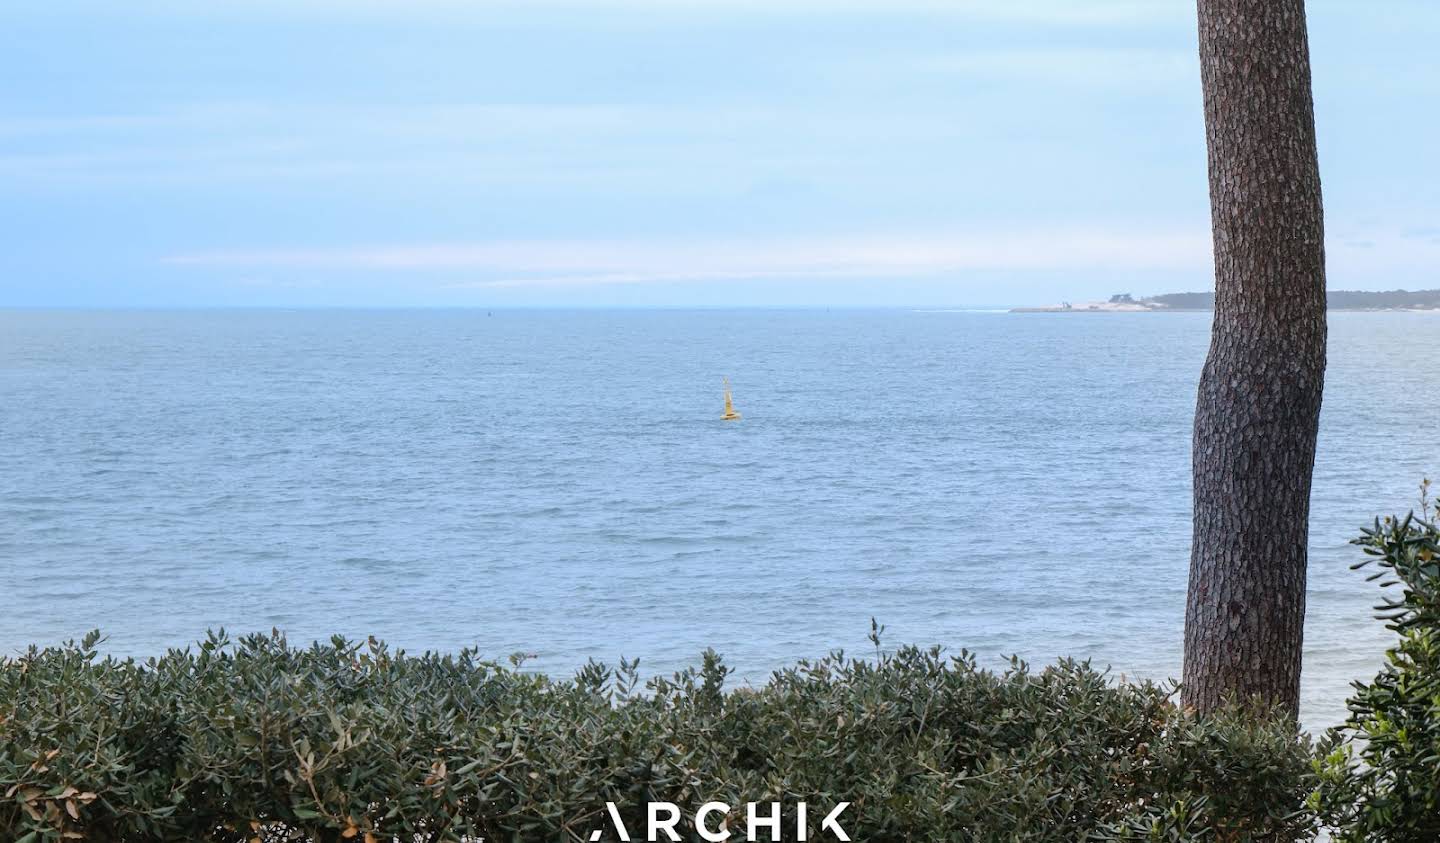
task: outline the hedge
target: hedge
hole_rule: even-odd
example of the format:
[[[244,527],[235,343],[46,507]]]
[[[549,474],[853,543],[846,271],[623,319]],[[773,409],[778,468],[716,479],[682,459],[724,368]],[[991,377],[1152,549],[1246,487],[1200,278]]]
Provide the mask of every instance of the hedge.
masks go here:
[[[1036,671],[1017,661],[1001,672],[984,671],[969,654],[902,648],[861,660],[838,653],[776,672],[764,686],[723,690],[729,671],[715,653],[704,654],[702,667],[640,685],[634,661],[612,669],[593,662],[568,680],[552,680],[466,653],[413,655],[339,638],[300,649],[278,634],[230,639],[221,631],[198,645],[141,663],[98,654],[99,637],[0,660],[0,838],[25,841],[433,841],[484,838],[488,841],[617,839],[604,805],[615,802],[633,840],[645,840],[645,802],[665,800],[683,808],[682,836],[698,840],[692,820],[702,802],[725,802],[733,840],[744,840],[746,802],[783,802],[785,839],[794,839],[796,803],[807,802],[811,840],[825,840],[818,822],[842,801],[841,829],[855,841],[1300,840],[1314,823],[1301,804],[1316,786],[1308,741],[1282,722],[1228,715],[1200,721],[1175,708],[1170,687],[1113,681],[1083,662],[1065,661]]]

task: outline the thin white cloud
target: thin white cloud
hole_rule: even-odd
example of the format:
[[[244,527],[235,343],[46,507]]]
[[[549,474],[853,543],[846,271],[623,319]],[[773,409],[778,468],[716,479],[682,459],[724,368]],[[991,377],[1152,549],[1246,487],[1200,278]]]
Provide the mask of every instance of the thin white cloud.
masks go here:
[[[1184,83],[1194,81],[1198,92],[1199,57],[1190,51],[1122,47],[1088,48],[1017,48],[961,51],[915,58],[914,65],[920,71],[969,77],[999,79],[1086,88],[1105,87],[1191,91]]]
[[[836,13],[895,15],[899,13],[918,12],[979,21],[1014,22],[1068,26],[1111,26],[1183,21],[1194,14],[1192,4],[1178,0],[934,0],[212,0],[198,5],[191,0],[151,0],[140,5],[145,12],[166,14],[266,16],[324,14],[331,17],[384,16],[431,18],[440,16],[470,20],[503,20],[517,14],[563,10],[578,13],[633,12],[645,15],[652,25],[659,15],[672,17],[689,13],[736,16]],[[606,20],[602,25],[616,25],[622,21]]]
[[[171,266],[364,272],[424,272],[463,273],[471,279],[458,286],[488,287],[575,286],[795,278],[914,278],[983,270],[1155,270],[1204,268],[1209,261],[1209,236],[1203,231],[1140,231],[1073,228],[1014,232],[978,232],[920,237],[887,236],[775,241],[677,242],[637,241],[507,241],[494,243],[355,248],[350,249],[207,252],[177,255],[165,259]]]
[[[1440,266],[1440,237],[1416,237],[1402,225],[1382,228],[1375,226],[1352,226],[1340,224],[1331,226],[1327,239],[1327,274],[1332,283],[1339,282],[1352,286],[1356,283],[1372,283],[1376,279],[1405,277],[1419,273],[1428,276],[1427,283],[1433,282],[1436,268]]]
[[[697,283],[754,280],[813,280],[874,277],[875,271],[857,267],[848,269],[836,267],[807,270],[774,270],[694,272],[608,273],[502,278],[493,280],[461,282],[445,285],[450,288],[463,289],[501,289],[632,285],[662,283]]]
[[[1205,229],[1071,228],[975,232],[918,236],[878,236],[747,241],[549,240],[318,249],[197,252],[166,257],[163,262],[179,268],[285,273],[437,274],[448,288],[500,289],[578,287],[768,280],[947,278],[968,272],[1209,272],[1211,241]],[[1338,229],[1332,232],[1327,245],[1331,280],[1352,285],[1440,265],[1440,239],[1408,237],[1402,232]]]

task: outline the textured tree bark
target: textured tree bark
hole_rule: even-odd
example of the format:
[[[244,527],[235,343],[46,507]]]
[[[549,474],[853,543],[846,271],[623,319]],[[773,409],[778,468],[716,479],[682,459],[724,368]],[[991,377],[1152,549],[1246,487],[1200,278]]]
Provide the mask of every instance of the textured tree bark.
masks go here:
[[[1216,301],[1210,350],[1200,380],[1193,437],[1193,537],[1185,631],[1182,702],[1203,713],[1230,699],[1280,706],[1297,716],[1305,601],[1309,504],[1325,366],[1326,316],[1323,222],[1304,0],[1198,0],[1199,38],[1205,110],[1216,281]]]

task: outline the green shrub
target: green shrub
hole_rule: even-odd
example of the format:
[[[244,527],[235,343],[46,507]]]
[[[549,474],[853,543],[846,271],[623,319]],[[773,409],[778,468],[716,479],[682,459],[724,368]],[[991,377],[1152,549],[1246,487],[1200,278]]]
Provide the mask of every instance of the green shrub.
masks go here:
[[[1331,735],[1322,772],[1324,786],[1317,797],[1337,829],[1335,840],[1431,843],[1440,839],[1440,535],[1434,522],[1413,516],[1378,522],[1357,541],[1369,558],[1354,567],[1359,568],[1373,564],[1379,569],[1370,579],[1384,579],[1383,585],[1403,589],[1399,599],[1389,598],[1378,608],[1389,627],[1398,633],[1398,642],[1387,654],[1387,663],[1370,684],[1357,684],[1345,726]]]
[[[0,839],[28,841],[358,840],[587,840],[593,830],[607,829],[605,802],[617,802],[633,840],[644,840],[644,802],[657,799],[682,805],[688,818],[706,800],[730,804],[732,840],[744,840],[744,803],[782,801],[790,830],[794,803],[806,801],[813,827],[840,801],[851,802],[840,823],[855,841],[1296,840],[1311,824],[1300,803],[1314,787],[1308,743],[1285,724],[1227,717],[1198,721],[1174,707],[1167,687],[1113,682],[1083,663],[1065,661],[1037,672],[1016,661],[1000,673],[979,669],[972,657],[911,648],[863,661],[838,654],[776,672],[765,686],[722,692],[728,669],[710,652],[700,668],[639,686],[634,662],[613,670],[593,663],[568,681],[553,681],[463,654],[415,656],[339,639],[300,650],[276,634],[228,641],[222,632],[196,647],[142,663],[97,655],[97,637],[0,662]]]

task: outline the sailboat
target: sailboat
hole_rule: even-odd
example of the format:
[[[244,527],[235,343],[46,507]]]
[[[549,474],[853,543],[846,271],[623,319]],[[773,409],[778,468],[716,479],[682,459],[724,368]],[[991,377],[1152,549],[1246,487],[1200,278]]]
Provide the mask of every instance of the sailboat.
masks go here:
[[[727,421],[739,420],[743,417],[736,411],[733,406],[730,387],[727,377],[723,379],[724,387],[724,411],[721,418]]]

